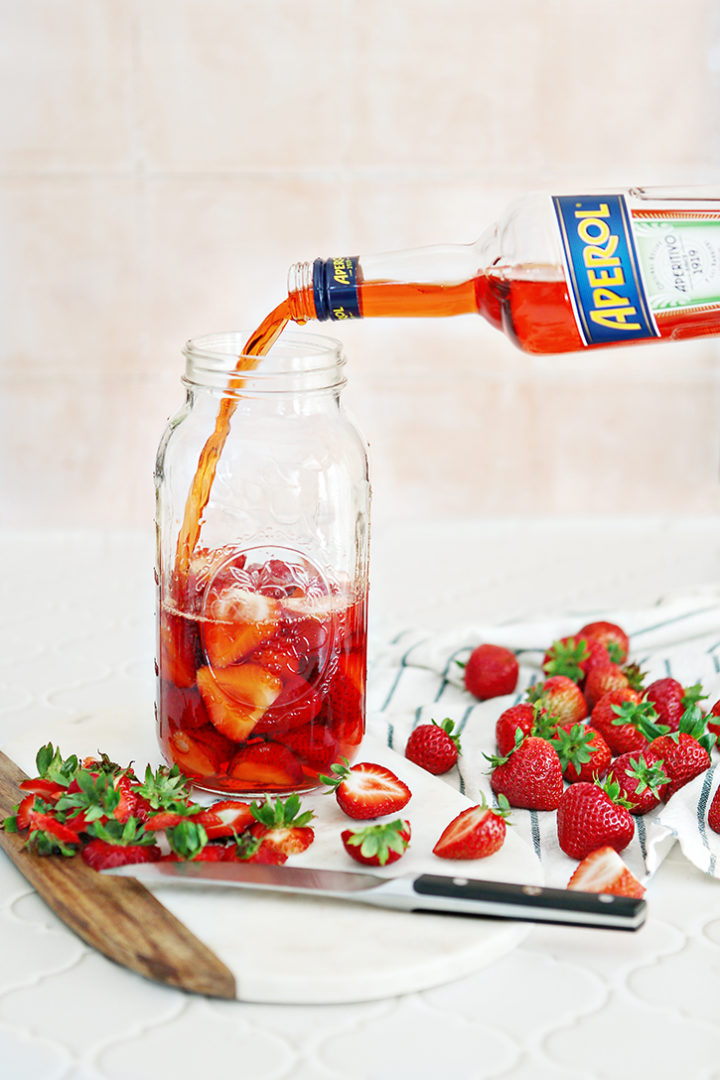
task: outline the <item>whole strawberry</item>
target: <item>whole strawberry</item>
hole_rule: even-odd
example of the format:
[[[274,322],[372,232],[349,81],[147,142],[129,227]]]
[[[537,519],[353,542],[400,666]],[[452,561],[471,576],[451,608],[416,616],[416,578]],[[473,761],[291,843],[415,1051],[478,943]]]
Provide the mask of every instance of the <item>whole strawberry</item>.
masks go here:
[[[704,716],[697,705],[692,705],[682,714],[677,731],[662,735],[652,740],[650,747],[656,757],[662,759],[665,771],[671,780],[662,790],[662,799],[666,800],[687,783],[710,767],[711,762],[710,753],[715,742],[715,736],[708,732]]]
[[[553,716],[557,724],[564,725],[578,722],[587,716],[587,708],[584,696],[578,685],[569,677],[561,675],[556,675],[548,678],[543,682],[537,683],[530,687],[527,692],[528,701],[539,703],[541,710]]]
[[[634,833],[634,821],[621,796],[619,786],[607,779],[603,784],[582,782],[570,785],[563,794],[558,806],[557,819],[557,831],[560,848],[571,858],[582,860],[591,852],[608,844],[618,852],[627,846]]]
[[[639,692],[643,689],[644,674],[637,665],[632,664],[624,667],[609,662],[604,664],[599,664],[590,670],[583,687],[583,691],[589,711],[593,709],[595,704],[608,692],[629,687]]]
[[[569,782],[588,782],[604,776],[610,766],[612,755],[609,747],[601,734],[590,726],[578,724],[568,729],[558,728],[551,740],[560,760],[564,778]]]
[[[546,676],[564,675],[577,683],[582,683],[591,667],[603,662],[609,662],[609,657],[604,646],[598,641],[589,642],[583,637],[570,636],[556,639],[543,658],[542,669]]]
[[[593,727],[602,734],[614,755],[643,749],[653,737],[663,733],[666,730],[657,724],[657,715],[651,702],[641,700],[639,693],[628,687],[620,690],[611,691],[602,697],[593,708],[590,721]]]
[[[536,707],[526,701],[510,707],[501,714],[496,722],[495,732],[497,751],[500,756],[506,756],[515,746],[516,733],[518,729],[524,736],[532,733],[537,711]]]
[[[503,795],[498,796],[498,808],[490,808],[481,794],[480,804],[468,808],[455,817],[446,827],[433,848],[434,854],[442,858],[451,859],[469,859],[484,858],[498,851],[505,841],[506,833],[506,819],[509,813],[509,803]]]
[[[607,775],[618,784],[621,794],[627,802],[629,811],[635,815],[643,815],[656,807],[661,801],[663,789],[669,780],[663,766],[663,762],[649,745],[644,750],[622,754],[613,760]]]
[[[466,689],[481,701],[512,693],[516,688],[519,672],[518,662],[513,652],[504,647],[486,643],[474,648],[464,668],[464,680]]]
[[[611,661],[618,664],[625,664],[629,653],[630,645],[628,634],[618,624],[604,620],[598,620],[586,624],[580,629],[579,634],[588,640],[593,639],[601,642],[608,651]]]
[[[699,683],[686,688],[672,676],[656,680],[647,687],[644,696],[653,703],[659,717],[659,722],[667,726],[670,732],[678,731],[681,718],[686,709],[702,700],[705,696]]]
[[[708,825],[715,833],[720,833],[720,787],[718,787],[715,792],[711,800],[708,812]]]
[[[461,750],[459,737],[452,719],[446,718],[440,725],[434,719],[431,723],[419,725],[409,736],[405,750],[405,757],[434,775],[441,775],[450,770],[456,763]]]
[[[556,751],[549,741],[540,737],[519,735],[516,747],[508,755],[501,757],[487,757],[493,767],[491,775],[491,787],[496,794],[505,795],[510,805],[521,808],[539,810],[556,810],[563,790],[563,781],[561,765]]]

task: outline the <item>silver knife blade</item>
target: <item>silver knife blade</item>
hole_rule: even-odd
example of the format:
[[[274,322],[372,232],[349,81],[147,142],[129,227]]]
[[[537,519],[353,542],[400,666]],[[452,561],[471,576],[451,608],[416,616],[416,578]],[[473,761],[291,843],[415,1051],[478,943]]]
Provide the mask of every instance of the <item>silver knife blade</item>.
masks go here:
[[[646,902],[642,899],[537,886],[428,874],[387,877],[369,873],[245,863],[157,862],[127,865],[106,870],[102,873],[134,877],[147,886],[196,885],[265,889],[356,902],[394,909],[464,915],[631,930],[637,930],[646,919]]]

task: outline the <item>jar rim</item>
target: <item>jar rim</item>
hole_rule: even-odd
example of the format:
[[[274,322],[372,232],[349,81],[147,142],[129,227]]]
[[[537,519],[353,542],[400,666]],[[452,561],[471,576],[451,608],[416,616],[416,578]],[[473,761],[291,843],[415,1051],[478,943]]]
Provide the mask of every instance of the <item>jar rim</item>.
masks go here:
[[[308,389],[331,389],[344,385],[343,369],[346,362],[341,341],[325,335],[285,332],[260,359],[243,353],[243,348],[249,336],[239,331],[221,331],[187,339],[182,351],[186,359],[185,382],[227,389],[234,376],[241,373],[243,390],[246,394],[248,389],[274,391]],[[244,359],[251,361],[246,368],[238,362]]]

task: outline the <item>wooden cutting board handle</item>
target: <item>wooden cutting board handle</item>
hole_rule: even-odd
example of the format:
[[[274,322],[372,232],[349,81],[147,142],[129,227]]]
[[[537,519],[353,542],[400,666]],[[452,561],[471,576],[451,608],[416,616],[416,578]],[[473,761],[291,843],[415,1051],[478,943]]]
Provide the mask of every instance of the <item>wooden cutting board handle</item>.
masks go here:
[[[26,837],[0,829],[0,844],[19,870],[61,920],[87,943],[112,960],[150,979],[194,993],[229,999],[236,999],[235,977],[218,957],[199,940],[146,889],[134,879],[104,876],[87,866],[80,857],[40,856],[24,847]],[[27,775],[9,758],[0,751],[0,820],[10,815],[23,795],[17,786]]]

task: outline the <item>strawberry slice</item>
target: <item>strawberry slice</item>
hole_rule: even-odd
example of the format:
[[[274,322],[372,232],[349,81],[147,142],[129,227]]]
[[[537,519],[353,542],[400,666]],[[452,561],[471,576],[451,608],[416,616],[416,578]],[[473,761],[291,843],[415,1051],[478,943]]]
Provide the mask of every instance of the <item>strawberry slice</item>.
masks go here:
[[[642,898],[646,890],[631,872],[615,849],[607,844],[587,854],[570,878],[567,888],[572,890],[619,895],[636,898]]]
[[[261,791],[270,790],[282,790],[297,786],[304,778],[303,770],[298,760],[288,748],[278,743],[268,741],[250,744],[239,751],[231,762],[228,773],[231,778],[240,782],[249,790]]]
[[[31,840],[33,833],[41,832],[65,844],[80,844],[80,839],[76,830],[64,824],[51,814],[31,811],[29,825]]]
[[[346,758],[342,763],[331,765],[332,776],[319,775],[319,780],[335,791],[336,800],[341,809],[350,817],[356,819],[369,819],[396,813],[408,803],[412,794],[408,786],[389,769],[376,763],[363,762],[350,767]]]
[[[31,816],[35,802],[35,794],[29,794],[22,799],[18,806],[16,813],[16,822],[18,830],[22,831],[30,827]]]
[[[204,826],[208,839],[212,840],[223,837],[229,837],[242,832],[255,820],[249,804],[238,800],[224,800],[203,811],[196,816],[195,820]]]
[[[134,844],[126,845],[110,843],[100,839],[92,839],[83,849],[81,853],[83,861],[92,868],[99,871],[104,869],[131,864],[152,862],[160,860],[161,852],[159,846],[144,844]]]
[[[46,802],[56,802],[67,789],[66,787],[57,782],[39,777],[23,780],[18,786],[21,790],[26,791],[39,796]]]
[[[474,859],[487,857],[500,849],[505,841],[506,833],[506,818],[509,813],[509,803],[502,794],[498,799],[498,809],[488,807],[483,795],[480,803],[463,811],[448,824],[433,848],[433,853],[441,858],[452,859]]]
[[[263,643],[269,641],[275,633],[280,620],[280,606],[278,600],[236,585],[225,589],[210,599],[208,610],[210,621],[203,622],[202,637],[206,654],[212,667],[223,667],[236,663],[246,657]]]
[[[215,774],[219,771],[222,758],[221,754],[214,747],[183,731],[178,731],[171,734],[169,738],[169,748],[172,758],[185,774],[202,778]]]
[[[305,679],[298,675],[290,675],[285,680],[280,693],[258,722],[254,734],[275,734],[311,723],[320,711],[324,700],[309,684]]]
[[[222,734],[236,742],[242,742],[246,740],[257,723],[281,693],[282,685],[279,677],[259,665],[250,662],[223,669],[200,668],[197,673],[197,683],[211,721]]]
[[[196,621],[163,608],[159,622],[159,664],[162,677],[180,688],[189,688],[195,684],[196,657],[200,655],[200,640]]]
[[[401,858],[409,844],[411,837],[411,827],[409,821],[401,818],[389,823],[371,825],[359,830],[344,830],[341,834],[341,840],[346,851],[355,861],[367,866],[384,866],[396,862]]]

